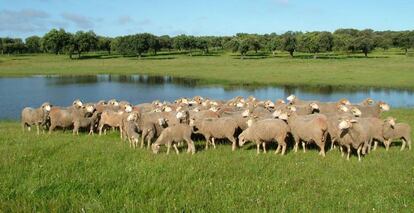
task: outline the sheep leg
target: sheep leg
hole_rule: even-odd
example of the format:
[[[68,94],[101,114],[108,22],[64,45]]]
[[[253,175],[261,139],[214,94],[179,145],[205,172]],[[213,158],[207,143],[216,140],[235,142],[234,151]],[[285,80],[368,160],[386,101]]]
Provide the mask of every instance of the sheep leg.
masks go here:
[[[347,149],[347,159],[349,162],[350,158],[351,148],[348,144]]]
[[[278,154],[280,150],[281,146],[279,143],[275,152],[275,154]]]
[[[144,146],[144,139],[145,137],[144,132],[141,136],[141,141],[140,148],[143,148]]]
[[[385,143],[386,152],[387,151],[388,151],[390,146],[391,140],[392,139],[388,139]]]
[[[344,153],[343,148],[340,144],[340,147],[341,157],[344,157]]]
[[[262,146],[265,154],[267,153],[266,150],[266,143],[264,142],[262,142]]]
[[[170,151],[171,143],[167,143],[167,155],[168,155]]]
[[[190,137],[187,138],[187,137],[183,139],[187,142],[188,149],[187,147],[187,153],[188,153],[192,152],[190,153],[195,154],[195,147],[194,143],[191,139],[191,135]]]
[[[212,136],[212,144],[214,149],[216,149],[215,140],[214,136],[213,138]]]
[[[51,133],[56,127],[56,125],[55,124],[51,124],[50,129],[49,127],[49,132],[47,133],[51,134]],[[29,131],[30,131],[30,130],[29,129]]]
[[[229,139],[232,143],[232,151],[235,151],[236,149],[236,143],[237,143],[234,137],[232,136],[230,137],[229,138]]]
[[[260,143],[256,143],[257,149],[257,154],[260,154]]]
[[[131,139],[132,138],[128,138],[129,145],[130,149],[133,145]]]
[[[325,149],[323,148],[325,148],[322,142],[320,146],[319,144],[320,150],[319,154],[323,156],[324,158],[325,156]]]
[[[175,150],[177,155],[179,154],[179,151],[176,144],[174,142],[173,146]]]
[[[406,143],[406,141],[403,137],[402,141],[402,145],[400,151],[403,151],[405,149]]]
[[[361,159],[361,152],[362,146],[359,146],[357,150],[358,160],[360,163]]]
[[[374,144],[373,151],[376,151],[378,145],[378,141],[374,141]]]
[[[297,153],[300,140],[299,138],[295,137],[294,138],[295,143],[294,148],[294,152]]]
[[[285,144],[286,145],[282,145],[282,150],[281,155],[285,155],[285,153],[287,145]]]
[[[411,150],[411,140],[409,139],[407,140],[408,150]]]
[[[39,124],[36,124],[37,131],[37,135],[41,135],[40,134]]]
[[[205,150],[208,150],[209,140],[210,137],[207,135],[204,136],[206,141],[205,148]]]
[[[150,149],[151,141],[151,137],[147,136],[147,149]]]
[[[306,153],[306,144],[303,140],[302,142],[303,152]]]
[[[103,125],[101,124],[100,123],[98,128],[99,130],[99,135],[103,135],[102,134]]]
[[[28,126],[28,130],[30,133],[31,129],[31,126]]]

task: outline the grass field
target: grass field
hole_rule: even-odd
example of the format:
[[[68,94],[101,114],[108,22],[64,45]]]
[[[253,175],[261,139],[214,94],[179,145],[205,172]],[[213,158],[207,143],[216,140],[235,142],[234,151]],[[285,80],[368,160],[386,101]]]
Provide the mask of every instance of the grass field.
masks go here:
[[[65,55],[58,56],[52,55],[38,55],[0,56],[0,76],[20,76],[40,74],[84,75],[89,74],[136,74],[165,75],[201,79],[201,83],[210,84],[221,84],[264,85],[268,84],[277,85],[335,86],[354,87],[362,87],[366,86],[388,88],[405,88],[414,89],[414,57],[407,57],[397,52],[389,51],[385,52],[377,51],[366,58],[361,55],[320,55],[320,59],[308,59],[313,56],[298,53],[294,58],[290,58],[284,53],[279,53],[275,56],[260,54],[249,56],[244,60],[240,60],[239,56],[226,53],[218,53],[205,56],[196,55],[192,57],[177,53],[162,53],[157,56],[144,57],[140,61],[135,57],[121,57],[117,55],[108,56],[96,54],[86,55],[82,60],[71,60]]]
[[[119,142],[118,133],[113,133],[103,137],[82,135],[75,137],[68,133],[57,132],[50,135],[36,136],[34,132],[22,134],[19,123],[12,121],[1,121],[0,126],[0,210],[7,212],[24,211],[48,212],[87,211],[92,212],[133,211],[175,211],[236,212],[291,211],[314,212],[329,211],[366,212],[370,211],[389,212],[411,212],[414,208],[414,159],[413,150],[400,152],[398,146],[393,146],[388,153],[382,148],[367,156],[359,163],[354,155],[349,162],[342,158],[338,151],[328,152],[326,158],[319,157],[315,148],[306,153],[293,153],[290,148],[286,156],[281,156],[270,153],[257,156],[253,146],[246,146],[234,152],[230,151],[230,145],[221,145],[215,150],[204,151],[201,147],[202,142],[197,143],[198,152],[193,156],[185,154],[167,156],[164,149],[160,155],[154,155],[146,150],[132,150],[124,143]],[[395,109],[383,116],[393,115],[401,121],[414,125],[414,111],[410,109]]]

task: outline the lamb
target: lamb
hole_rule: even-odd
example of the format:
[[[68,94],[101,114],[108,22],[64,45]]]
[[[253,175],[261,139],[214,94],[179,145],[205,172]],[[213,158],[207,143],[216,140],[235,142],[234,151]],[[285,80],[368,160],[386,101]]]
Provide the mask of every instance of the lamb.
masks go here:
[[[260,145],[262,145],[264,153],[266,153],[265,143],[271,142],[275,140],[278,144],[277,151],[276,149],[275,154],[279,153],[282,146],[281,154],[284,156],[287,145],[285,141],[287,134],[290,130],[289,126],[283,121],[278,119],[265,119],[256,122],[252,124],[245,130],[239,135],[239,146],[241,147],[244,143],[248,141],[252,141],[256,143],[257,149],[257,154],[261,153],[260,152]],[[251,123],[251,120],[247,123]]]
[[[338,127],[341,131],[340,138],[339,136],[338,140],[341,146],[341,152],[343,157],[342,146],[345,146],[347,149],[347,161],[350,158],[351,146],[355,149],[357,149],[358,160],[361,161],[361,152],[363,148],[364,144],[368,143],[369,139],[369,137],[364,127],[358,123],[358,121],[354,119],[341,119],[338,125]]]
[[[161,134],[158,138],[155,143],[152,144],[152,150],[154,154],[157,154],[161,145],[166,145],[167,147],[167,154],[169,154],[170,149],[172,144],[177,154],[179,154],[179,151],[177,147],[176,143],[183,141],[183,140],[186,141],[188,146],[187,153],[191,153],[194,154],[196,150],[195,151],[195,147],[194,143],[191,138],[192,131],[192,127],[186,124],[175,124],[177,125],[167,127],[167,128],[163,130]]]
[[[386,141],[385,143],[386,147],[386,150],[388,150],[390,145],[393,140],[397,139],[401,139],[402,141],[402,145],[400,150],[403,151],[405,148],[406,144],[408,145],[408,149],[411,150],[411,128],[408,124],[404,123],[395,123],[396,119],[391,117],[389,117],[384,121],[383,128],[383,134]]]
[[[281,113],[278,117],[281,119],[286,120],[291,130],[291,133],[294,139],[295,143],[294,149],[297,153],[299,141],[303,141],[302,142],[303,151],[306,152],[305,143],[314,142],[320,149],[319,154],[325,157],[325,143],[327,136],[328,132],[328,128],[327,117],[321,114],[314,114],[302,116],[298,116],[294,111],[289,113]]]
[[[73,123],[74,128],[73,129],[73,134],[79,135],[79,128],[89,128],[89,132],[88,135],[93,135],[94,133],[93,131],[95,126],[98,122],[100,114],[98,111],[95,111],[91,117],[78,117],[74,118]]]
[[[190,125],[199,130],[194,133],[201,134],[205,137],[206,141],[206,149],[208,149],[208,145],[210,141],[210,138],[212,138],[212,144],[215,149],[215,139],[222,138],[226,138],[232,142],[232,151],[236,150],[236,140],[234,136],[236,131],[238,128],[238,124],[234,119],[225,117],[226,118],[208,118],[201,120],[190,119]]]
[[[41,134],[40,133],[39,126],[41,125],[45,125],[48,118],[49,113],[51,109],[51,105],[47,102],[44,102],[40,107],[35,109],[30,107],[27,107],[22,110],[21,115],[21,121],[23,132],[25,128],[27,125],[30,132],[32,124],[33,125],[35,125],[37,129],[37,135]]]

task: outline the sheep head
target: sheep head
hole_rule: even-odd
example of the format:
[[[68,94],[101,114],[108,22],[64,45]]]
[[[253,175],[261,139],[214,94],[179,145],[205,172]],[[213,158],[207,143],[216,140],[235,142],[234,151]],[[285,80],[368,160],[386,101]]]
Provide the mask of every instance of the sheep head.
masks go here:
[[[297,99],[295,95],[292,94],[290,95],[286,98],[288,101],[288,102],[292,103],[293,101]]]
[[[343,119],[339,119],[339,122],[338,127],[341,131],[342,130],[348,129],[352,127],[353,123],[357,123],[357,120],[351,119],[347,119],[341,118]]]
[[[378,103],[380,108],[381,108],[382,111],[389,111],[390,110],[390,106],[386,103],[381,101]]]
[[[358,108],[354,107],[352,107],[351,110],[352,114],[356,117],[360,117],[362,114],[362,113]]]
[[[50,112],[51,108],[51,105],[47,102],[46,102],[42,104],[41,107],[44,111],[49,112]]]

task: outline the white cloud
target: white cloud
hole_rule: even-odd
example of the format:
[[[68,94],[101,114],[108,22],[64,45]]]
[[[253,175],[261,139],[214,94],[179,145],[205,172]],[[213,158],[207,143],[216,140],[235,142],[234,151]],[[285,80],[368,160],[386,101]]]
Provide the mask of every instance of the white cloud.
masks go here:
[[[66,13],[62,13],[61,15],[64,19],[73,23],[79,28],[82,29],[89,29],[94,27],[94,23],[92,18],[77,14],[73,13],[69,13],[65,12]]]

